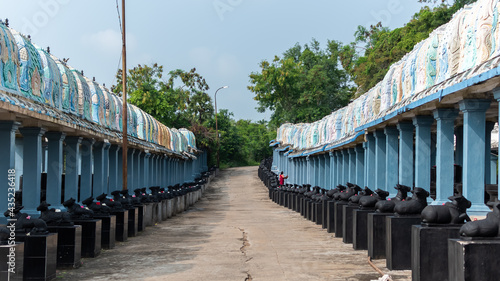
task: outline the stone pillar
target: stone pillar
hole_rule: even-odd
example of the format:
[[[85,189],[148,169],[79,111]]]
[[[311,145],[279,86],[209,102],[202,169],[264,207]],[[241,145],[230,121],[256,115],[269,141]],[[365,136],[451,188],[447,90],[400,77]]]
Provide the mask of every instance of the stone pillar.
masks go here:
[[[16,149],[15,144],[15,133],[21,123],[13,121],[0,121],[0,145],[2,148],[0,151],[0,168],[0,175],[2,176],[2,180],[0,180],[0,197],[0,210],[6,211],[8,207],[9,199],[15,195],[15,189],[19,188],[18,184],[15,180],[15,153]],[[6,224],[6,218],[2,215],[0,218],[0,223]]]
[[[135,149],[128,149],[127,154],[127,188],[129,191],[133,191],[136,187],[135,186],[134,175],[135,163],[134,159],[134,155],[136,151]]]
[[[414,156],[413,151],[413,142],[414,138],[413,133],[414,125],[410,122],[401,122],[397,124],[397,126],[400,135],[399,140],[399,183],[413,188],[414,182],[414,173],[413,160]]]
[[[148,186],[145,187],[148,188],[152,186],[154,186],[154,160],[155,154],[151,154],[149,158],[149,167],[148,182]]]
[[[310,184],[312,185],[311,178],[312,167],[311,166],[311,161],[310,156],[306,156],[306,163],[307,169],[305,183]]]
[[[92,195],[92,177],[93,173],[92,168],[93,150],[93,146],[96,140],[92,139],[83,139],[81,145],[81,157],[82,161],[81,166],[80,194],[79,200],[77,198],[73,198],[81,202]]]
[[[375,175],[376,167],[375,163],[376,163],[375,159],[376,159],[375,155],[376,147],[375,143],[375,139],[372,133],[366,135],[366,142],[364,143],[365,153],[366,162],[365,163],[365,181],[364,185],[374,190],[379,187],[376,186],[375,179],[376,179]]]
[[[134,189],[141,188],[142,186],[144,174],[143,176],[141,172],[142,171],[141,166],[141,162],[143,157],[143,153],[141,150],[137,150],[136,155],[134,158],[135,161],[134,166],[134,186],[133,190],[129,190],[132,194]]]
[[[71,198],[78,199],[78,185],[79,173],[80,157],[79,159],[80,151],[80,145],[82,141],[82,137],[75,137],[66,137],[65,140],[66,145],[64,149],[66,156],[65,182],[64,200],[67,200]]]
[[[122,190],[123,188],[123,158],[123,152],[119,150],[117,152],[117,182],[116,187],[111,187],[115,190],[111,190],[111,191],[118,190]]]
[[[47,177],[47,182],[46,199],[47,203],[51,204],[51,207],[58,209],[65,210],[61,202],[62,188],[63,159],[63,142],[66,134],[62,132],[49,132],[45,134],[45,135],[48,140],[48,154]]]
[[[343,166],[343,155],[341,151],[340,150],[336,150],[338,151],[335,151],[337,162],[337,176],[338,182],[337,184],[345,185],[347,183],[344,181]]]
[[[319,186],[320,184],[320,157],[321,156],[317,155],[313,157],[314,163],[313,161],[314,165],[313,171],[314,177],[314,186]]]
[[[466,211],[471,215],[482,216],[490,210],[484,203],[484,192],[485,172],[485,133],[486,129],[485,124],[485,112],[490,106],[491,101],[484,99],[467,99],[459,102],[460,109],[463,113],[463,177],[463,195],[472,202],[472,207]]]
[[[343,160],[343,180],[344,184],[345,184],[350,181],[349,175],[350,176],[349,170],[350,166],[349,160],[349,153],[348,149],[344,149],[342,150]]]
[[[415,186],[423,188],[430,192],[431,180],[431,127],[435,119],[431,116],[414,116],[413,119],[413,124],[415,127]]]
[[[357,180],[356,173],[356,168],[357,170],[356,163],[356,153],[354,148],[350,148],[348,149],[349,159],[349,181],[356,184],[356,178]]]
[[[331,189],[335,188],[337,184],[336,171],[336,157],[334,152],[332,151],[329,152],[330,162],[330,168],[329,166],[330,174],[330,183],[329,188]]]
[[[109,189],[109,175],[110,171],[109,168],[110,156],[109,151],[111,146],[112,145],[108,142],[107,141],[104,147],[104,174],[103,189],[103,193],[107,193],[107,192]]]
[[[378,130],[373,133],[375,138],[375,186],[372,188],[379,188],[383,190],[389,191],[389,189],[386,185],[386,137],[383,130]]]
[[[105,158],[109,157],[105,155],[108,150],[110,144],[103,142],[96,142],[93,147],[94,151],[94,168],[93,185],[93,189],[92,196],[95,198],[102,194],[107,189],[107,185],[105,187],[105,180],[107,184],[107,168],[105,165]],[[87,198],[81,198],[82,201]]]
[[[491,184],[491,154],[491,133],[494,127],[495,123],[490,121],[487,121],[485,125],[486,129],[485,134],[485,184]]]
[[[29,127],[25,128],[20,128],[19,130],[23,136],[23,187],[22,200],[24,208],[23,212],[38,217],[39,213],[36,209],[40,203],[41,191],[42,154],[42,136],[45,132],[45,129],[37,127]]]
[[[391,197],[396,195],[396,191],[394,188],[398,182],[399,168],[398,162],[399,160],[399,147],[398,138],[399,134],[396,127],[391,126],[389,127],[385,127],[384,130],[386,137],[386,149],[385,153],[386,157],[385,168],[385,177],[386,181],[384,185],[385,190],[389,191]]]
[[[121,189],[121,187],[118,183],[118,179],[120,172],[119,174],[119,170],[121,171],[122,167],[118,165],[118,154],[120,154],[121,148],[119,145],[114,144],[110,146],[109,151],[109,184],[108,189],[104,192],[110,195],[112,191],[119,190]]]
[[[325,189],[331,189],[332,184],[331,181],[331,174],[330,167],[331,161],[330,163],[330,158],[329,154],[325,154],[323,155],[324,159],[324,167],[323,172],[324,174],[323,178],[324,186]]]
[[[142,186],[137,188],[148,187],[149,187],[150,175],[149,168],[150,170],[150,160],[151,154],[148,152],[147,151],[144,155],[143,162],[144,160],[144,165],[142,166],[143,170],[143,179]]]
[[[357,145],[355,148],[356,159],[356,163],[355,180],[356,184],[360,186],[363,186],[364,182],[364,150],[362,145]]]

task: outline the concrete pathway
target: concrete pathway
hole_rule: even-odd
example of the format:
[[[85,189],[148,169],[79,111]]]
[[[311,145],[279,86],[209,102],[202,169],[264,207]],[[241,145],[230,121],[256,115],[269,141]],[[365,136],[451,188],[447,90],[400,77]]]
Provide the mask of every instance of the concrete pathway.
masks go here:
[[[147,281],[162,280],[186,281],[191,280],[325,280],[360,281],[376,280],[379,276],[367,263],[367,251],[354,251],[351,244],[344,244],[341,239],[335,238],[317,225],[303,218],[297,213],[269,201],[267,188],[261,183],[257,176],[257,167],[244,167],[224,170],[212,183],[201,200],[186,212],[153,227],[148,227],[144,233],[123,243],[118,242],[115,249],[103,251],[98,258],[83,260],[83,265],[80,269],[58,271],[58,280],[143,280]],[[389,272],[385,266],[385,260],[373,261],[383,272],[390,273],[394,280],[411,280],[411,271],[399,271]]]

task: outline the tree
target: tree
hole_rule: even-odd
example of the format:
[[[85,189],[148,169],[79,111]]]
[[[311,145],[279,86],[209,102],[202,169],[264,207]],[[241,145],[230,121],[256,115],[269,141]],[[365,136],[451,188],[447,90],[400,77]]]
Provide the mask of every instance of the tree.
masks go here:
[[[313,39],[311,43],[303,47],[298,44],[284,52],[283,57],[276,56],[271,63],[265,60],[260,63],[261,72],[250,73],[250,79],[251,85],[247,88],[255,94],[254,99],[259,102],[258,112],[269,110],[273,112],[270,123],[276,126],[285,122],[312,122],[347,104],[353,94],[353,89],[349,82],[349,78],[346,72],[339,67],[340,43],[330,40],[326,49],[322,50],[318,41]]]

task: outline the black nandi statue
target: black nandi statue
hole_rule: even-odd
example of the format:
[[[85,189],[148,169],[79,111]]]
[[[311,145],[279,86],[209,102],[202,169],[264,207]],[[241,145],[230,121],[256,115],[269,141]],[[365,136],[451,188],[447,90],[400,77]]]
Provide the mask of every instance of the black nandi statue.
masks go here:
[[[360,199],[363,197],[371,197],[371,196],[373,193],[373,191],[367,187],[365,185],[365,187],[359,194],[355,194],[349,198],[349,205],[354,206],[358,206],[359,204]]]
[[[411,200],[397,202],[394,208],[395,213],[400,216],[415,215],[420,215],[422,211],[427,205],[427,197],[429,197],[429,192],[422,188],[416,187],[412,190],[413,195]]]
[[[398,191],[396,196],[387,200],[382,200],[377,202],[375,206],[375,207],[379,213],[392,213],[394,212],[394,208],[397,202],[403,201],[407,199],[407,193],[411,191],[411,188],[407,186],[398,184],[394,187]]]
[[[63,201],[63,206],[65,206],[70,214],[71,214],[71,219],[73,220],[88,219],[92,219],[94,214],[94,212],[93,211],[78,204],[75,199],[71,198],[64,202]]]
[[[475,237],[500,237],[499,225],[500,227],[500,202],[494,202],[493,205],[493,211],[488,213],[485,219],[481,220],[474,221],[470,221],[466,223],[461,227],[460,232],[460,236]]]
[[[44,220],[48,226],[72,226],[73,224],[70,213],[66,212],[58,212],[53,208],[49,209],[50,204],[49,204],[45,201],[44,201],[37,207],[37,211],[41,211],[40,219]]]
[[[354,196],[360,192],[361,190],[361,188],[357,185],[351,183],[347,183],[348,188],[346,192],[341,192],[340,197],[339,195],[339,200],[342,201],[348,202],[350,197]]]
[[[83,203],[86,207],[94,212],[94,216],[109,216],[110,213],[112,209],[105,204],[100,202],[101,201],[95,202],[93,197],[90,197],[81,202]],[[102,196],[102,195],[103,194],[99,195]]]
[[[18,205],[16,205],[13,210],[7,210],[4,214],[4,216],[16,220],[15,227],[15,232],[18,234],[41,235],[49,233],[47,229],[47,223],[41,219],[33,218],[27,214],[19,212],[25,207]]]
[[[467,209],[471,207],[471,202],[461,195],[447,197],[452,202],[447,202],[443,205],[432,205],[426,206],[423,210],[421,214],[422,220],[423,223],[444,224],[464,224],[465,221],[470,221],[470,219],[466,212]]]
[[[370,210],[375,209],[375,206],[378,201],[386,200],[386,198],[389,194],[389,192],[384,190],[378,189],[376,189],[374,193],[368,196],[362,196],[359,200],[360,209],[363,210]]]
[[[109,199],[107,198],[107,194],[104,193],[95,198],[101,203],[101,206],[106,206],[110,208],[110,212],[117,211],[123,211],[123,209],[121,203],[118,201],[114,201],[113,199]]]

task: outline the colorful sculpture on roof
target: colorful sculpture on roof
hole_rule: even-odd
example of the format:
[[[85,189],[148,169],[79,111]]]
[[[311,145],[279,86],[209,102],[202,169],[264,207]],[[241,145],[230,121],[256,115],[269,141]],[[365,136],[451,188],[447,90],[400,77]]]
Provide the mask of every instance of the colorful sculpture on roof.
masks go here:
[[[121,99],[103,86],[84,76],[83,73],[71,67],[48,52],[34,45],[29,38],[10,28],[0,21],[0,91],[12,96],[13,100],[20,97],[29,101],[33,101],[47,109],[60,111],[87,121],[104,129],[121,132],[123,127],[122,120],[123,109]],[[134,105],[127,104],[128,122],[128,135],[148,142],[163,146],[167,149],[180,153],[187,151],[189,147],[196,149],[196,142],[194,134],[186,129],[170,129]]]
[[[289,145],[298,150],[312,149],[329,144],[335,145],[343,142],[355,136],[362,126],[395,112],[407,105],[460,82],[500,66],[500,60],[496,57],[500,55],[500,29],[499,22],[500,0],[480,0],[473,4],[466,6],[455,14],[450,22],[434,30],[427,39],[417,44],[414,49],[399,61],[393,64],[381,82],[345,107],[336,111],[320,120],[309,124],[284,124],[279,128],[276,140],[284,145]]]

